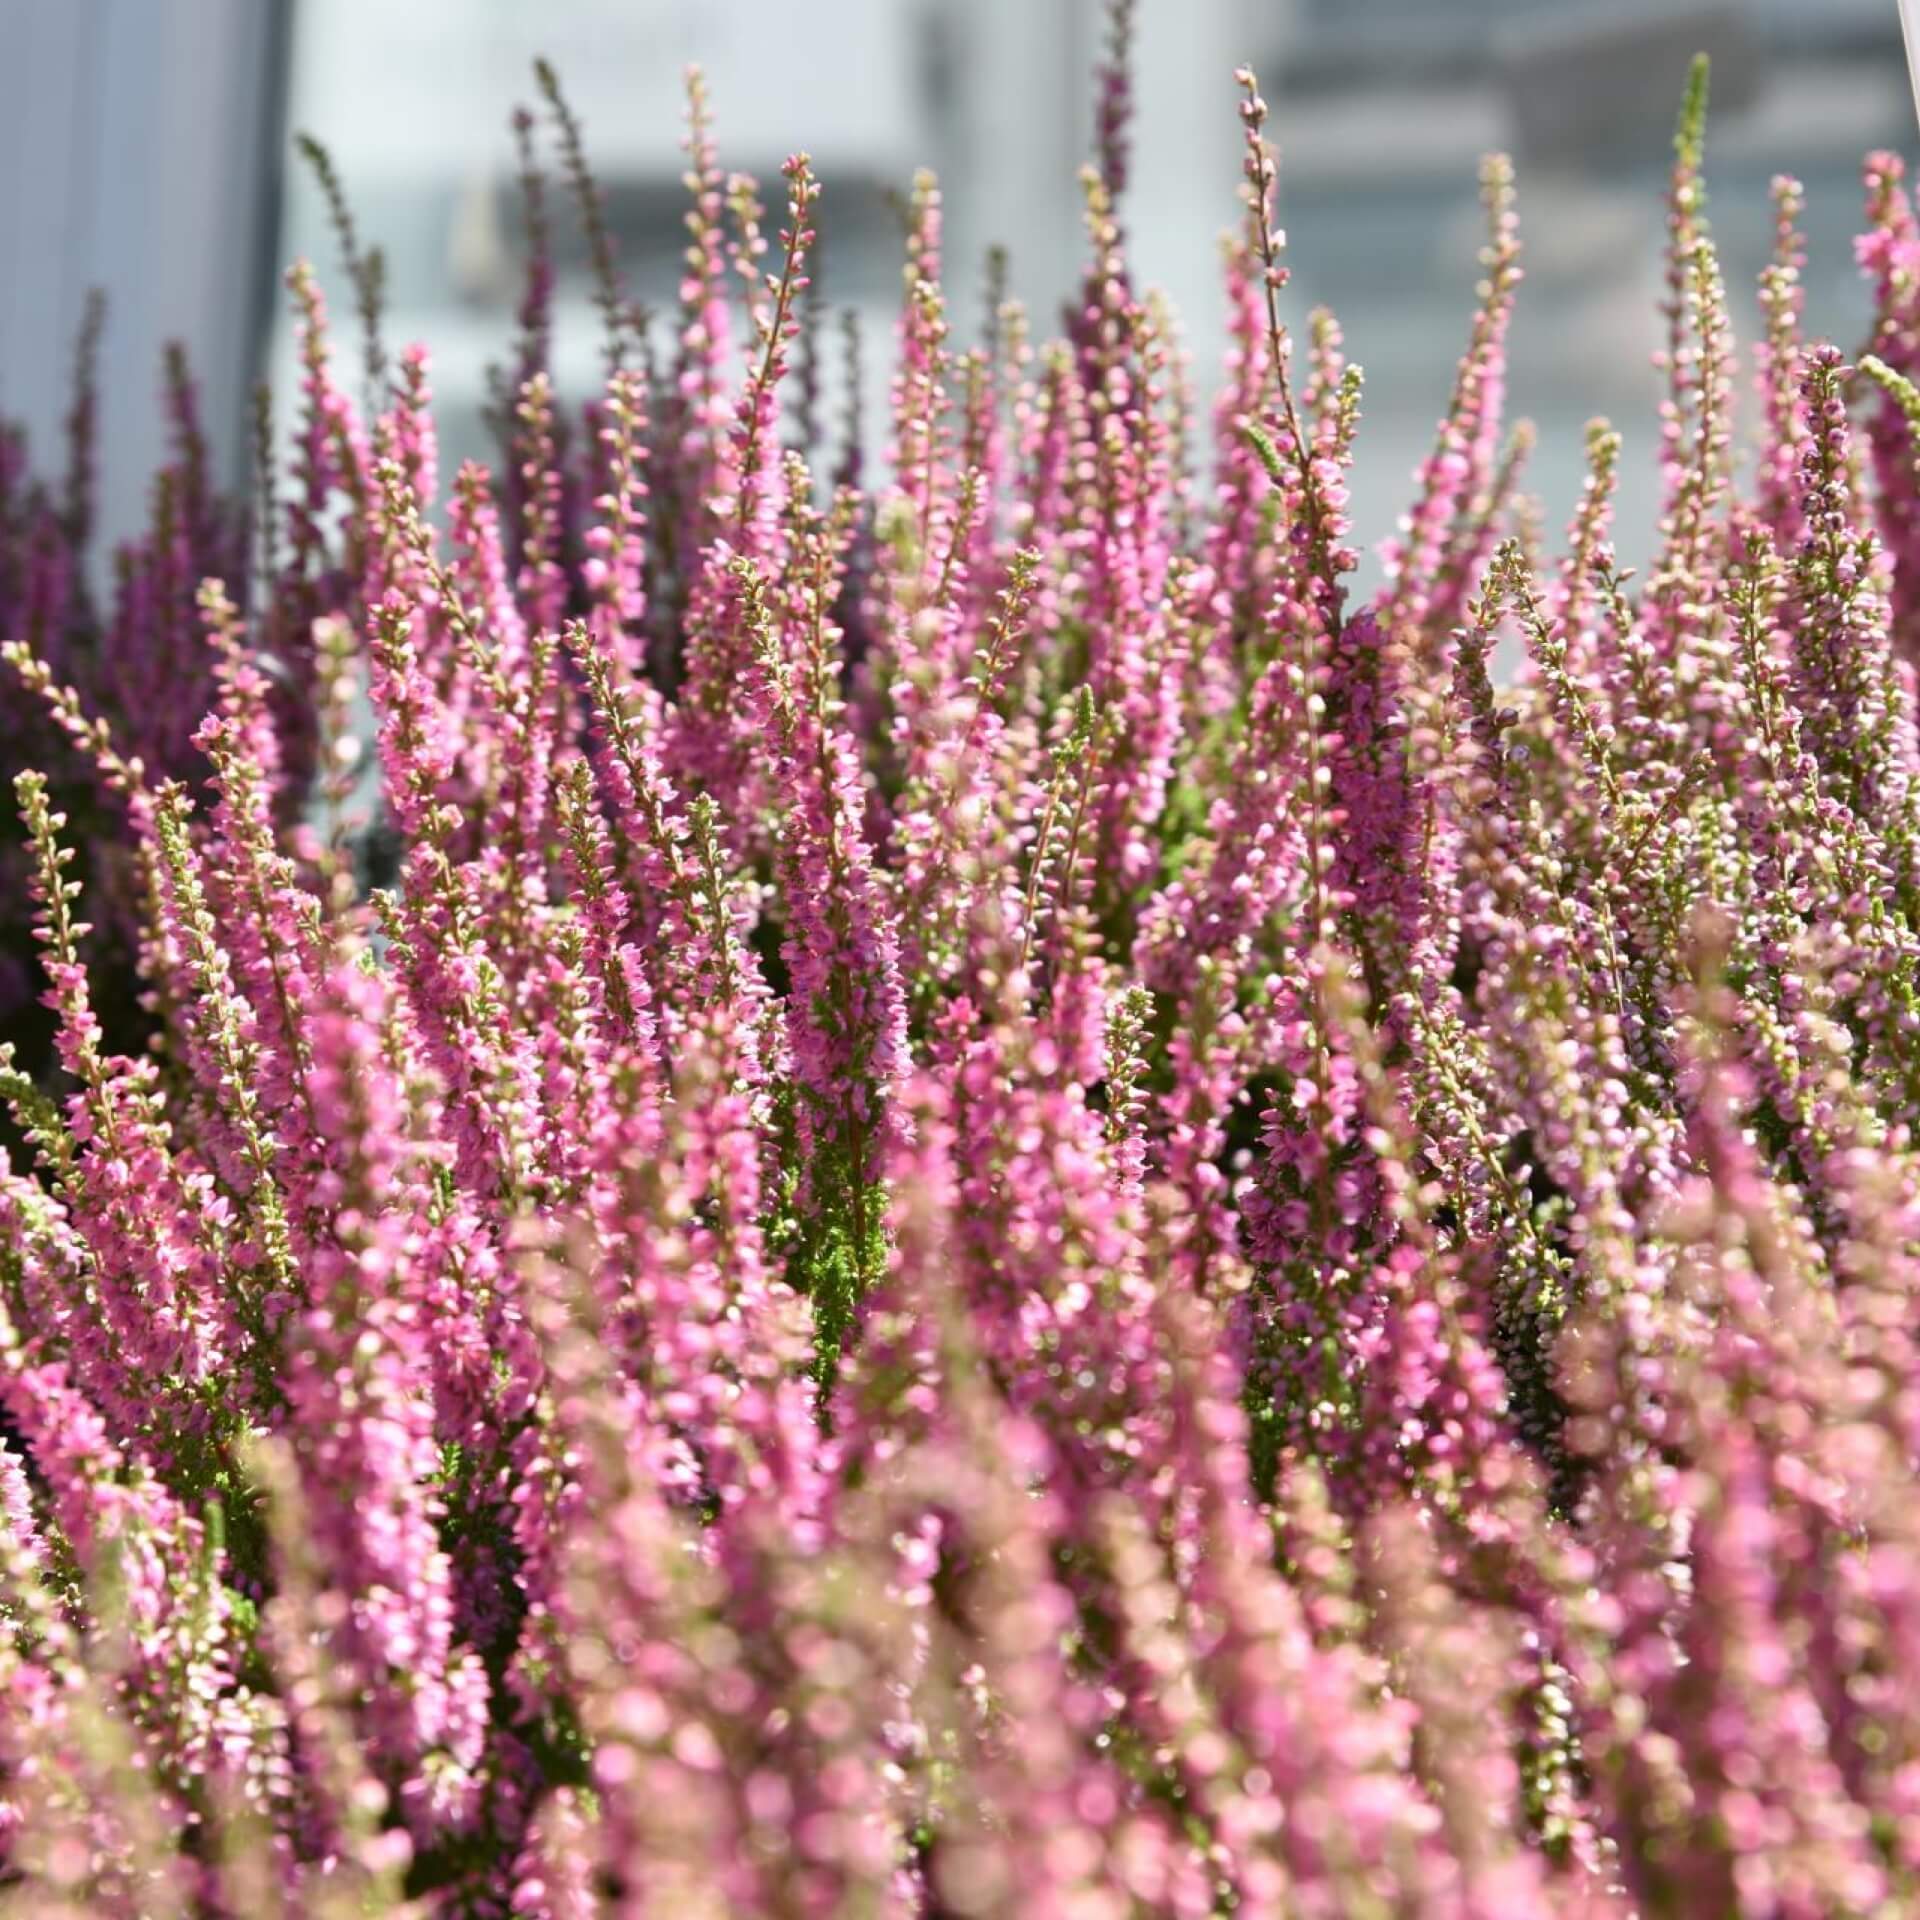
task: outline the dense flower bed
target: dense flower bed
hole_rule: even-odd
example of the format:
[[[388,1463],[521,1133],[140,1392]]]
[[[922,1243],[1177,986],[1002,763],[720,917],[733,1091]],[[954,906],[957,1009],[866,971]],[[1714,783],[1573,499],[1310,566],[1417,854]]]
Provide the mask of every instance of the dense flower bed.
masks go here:
[[[784,230],[719,162],[696,81],[680,314],[645,324],[627,302],[563,97],[519,121],[533,250],[519,335],[500,380],[500,466],[439,473],[424,351],[384,351],[377,263],[340,213],[371,405],[350,398],[311,270],[290,275],[306,379],[288,461],[263,417],[260,511],[214,496],[186,369],[171,369],[178,451],[101,607],[88,590],[89,380],[60,490],[0,441],[0,624],[17,684],[0,713],[20,814],[0,913],[43,1000],[0,1077],[18,1145],[0,1181],[0,1901],[18,1915],[715,1915],[1898,1916],[1920,1903],[1920,791],[1913,662],[1920,657],[1920,236],[1894,159],[1868,163],[1874,384],[1800,331],[1798,189],[1778,182],[1779,252],[1761,287],[1758,464],[1735,460],[1736,351],[1701,196],[1702,75],[1685,105],[1672,180],[1663,512],[1654,566],[1630,583],[1609,544],[1617,435],[1600,422],[1563,556],[1548,560],[1502,422],[1503,350],[1521,258],[1510,170],[1488,162],[1486,278],[1453,398],[1378,595],[1358,601],[1344,507],[1362,384],[1324,313],[1291,354],[1263,103],[1243,74],[1247,218],[1225,251],[1233,349],[1207,438],[1173,322],[1128,271],[1124,5],[1103,77],[1083,295],[1056,343],[1003,303],[973,348],[949,320],[935,182],[914,184],[885,469],[817,416],[823,316],[808,270],[826,200],[804,155],[786,167]],[[565,191],[586,223],[605,319],[605,385],[577,415],[551,384],[548,225]],[[372,713],[378,817],[358,822],[357,727]]]

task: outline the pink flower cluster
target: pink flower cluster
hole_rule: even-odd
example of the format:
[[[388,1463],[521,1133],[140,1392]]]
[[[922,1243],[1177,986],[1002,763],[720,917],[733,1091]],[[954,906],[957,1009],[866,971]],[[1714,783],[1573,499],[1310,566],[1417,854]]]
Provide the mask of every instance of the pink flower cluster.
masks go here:
[[[1863,261],[1879,314],[1861,369],[1801,335],[1797,186],[1778,184],[1778,253],[1761,286],[1756,466],[1737,453],[1739,365],[1702,196],[1703,75],[1688,96],[1673,170],[1662,517],[1653,567],[1631,582],[1610,544],[1618,436],[1599,422],[1563,554],[1544,552],[1502,395],[1521,250],[1511,169],[1488,162],[1486,278],[1455,392],[1377,595],[1355,595],[1346,503],[1363,387],[1328,314],[1292,345],[1265,104],[1242,73],[1246,217],[1225,251],[1232,354],[1208,439],[1169,313],[1135,283],[1125,240],[1130,20],[1108,36],[1077,310],[1047,345],[1008,301],[975,347],[948,320],[937,186],[914,184],[885,467],[817,419],[822,310],[809,276],[833,197],[796,155],[780,224],[718,159],[706,93],[692,84],[687,267],[669,335],[627,299],[577,124],[544,68],[545,117],[516,116],[533,259],[495,414],[500,460],[440,477],[426,352],[381,346],[380,276],[323,161],[366,334],[368,407],[340,369],[315,273],[290,275],[304,383],[288,448],[263,413],[256,511],[216,498],[184,368],[169,373],[179,449],[102,608],[88,579],[91,385],[83,373],[64,490],[0,440],[0,621],[17,686],[0,715],[18,806],[0,921],[39,951],[0,1097],[0,1910],[28,1916],[910,1916],[1886,1920],[1920,1906],[1920,233],[1895,159],[1872,159]],[[563,194],[582,218],[605,329],[605,382],[580,413],[555,388],[549,223]]]

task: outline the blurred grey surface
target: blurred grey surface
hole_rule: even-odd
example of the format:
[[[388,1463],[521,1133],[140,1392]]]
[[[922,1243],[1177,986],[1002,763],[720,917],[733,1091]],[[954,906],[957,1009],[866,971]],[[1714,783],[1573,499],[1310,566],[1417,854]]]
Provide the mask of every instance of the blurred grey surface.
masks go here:
[[[25,421],[44,469],[64,461],[63,422],[69,405],[74,349],[90,287],[105,290],[108,314],[101,355],[100,523],[111,539],[143,522],[148,480],[162,459],[161,354],[167,340],[183,340],[200,377],[207,432],[230,467],[242,457],[249,390],[262,365],[283,177],[283,94],[289,0],[0,0],[0,415]]]
[[[986,248],[1006,244],[1013,288],[1049,327],[1081,272],[1077,169],[1088,153],[1098,0],[161,0],[0,0],[0,404],[56,438],[85,286],[110,286],[107,520],[123,530],[152,463],[160,341],[184,334],[202,372],[223,456],[238,460],[247,385],[264,363],[287,399],[293,373],[276,267],[300,253],[319,265],[351,352],[350,302],[318,192],[287,160],[292,129],[311,129],[330,146],[362,227],[390,260],[389,341],[431,345],[447,463],[483,447],[484,370],[508,338],[521,248],[508,113],[533,97],[531,57],[551,57],[586,128],[634,294],[670,306],[682,242],[681,70],[695,59],[708,70],[724,164],[757,173],[770,200],[784,154],[806,146],[823,176],[824,297],[864,315],[869,419],[880,419],[899,278],[893,196],[921,163],[938,169],[945,194],[951,310],[963,338],[977,329]],[[1716,56],[1709,207],[1742,337],[1756,330],[1752,286],[1770,245],[1769,178],[1788,170],[1806,182],[1809,326],[1857,348],[1868,306],[1851,258],[1863,152],[1916,141],[1892,0],[1138,0],[1135,173],[1125,215],[1140,276],[1167,289],[1182,315],[1203,402],[1221,356],[1218,238],[1236,217],[1239,152],[1232,68],[1255,63],[1274,111],[1296,320],[1321,300],[1334,306],[1369,377],[1353,505],[1367,547],[1389,532],[1452,381],[1479,274],[1475,162],[1491,146],[1516,152],[1527,276],[1514,333],[1510,406],[1541,429],[1529,481],[1557,529],[1577,496],[1584,420],[1606,412],[1625,433],[1622,547],[1643,551],[1652,515],[1664,173],[1688,55],[1702,45]],[[578,250],[563,260],[560,372],[582,390],[596,365],[596,329]]]

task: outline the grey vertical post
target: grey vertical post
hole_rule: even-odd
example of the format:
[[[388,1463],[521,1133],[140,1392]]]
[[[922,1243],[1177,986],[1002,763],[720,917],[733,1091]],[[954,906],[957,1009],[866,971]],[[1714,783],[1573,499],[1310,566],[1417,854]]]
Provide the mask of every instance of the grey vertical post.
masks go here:
[[[42,472],[60,468],[72,351],[89,287],[104,288],[109,308],[101,365],[100,532],[111,541],[138,529],[164,439],[159,373],[165,342],[180,339],[198,377],[213,460],[229,484],[243,473],[249,391],[258,369],[263,295],[271,274],[272,214],[278,203],[278,98],[289,0],[0,0],[0,412],[26,421]]]

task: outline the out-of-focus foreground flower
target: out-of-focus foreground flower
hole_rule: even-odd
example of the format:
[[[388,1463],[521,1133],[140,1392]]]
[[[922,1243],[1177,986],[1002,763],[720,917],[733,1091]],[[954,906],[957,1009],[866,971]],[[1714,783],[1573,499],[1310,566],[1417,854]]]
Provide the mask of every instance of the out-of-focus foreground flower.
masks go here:
[[[948,316],[937,184],[914,183],[885,449],[820,426],[815,262],[833,193],[796,154],[772,211],[719,161],[704,89],[691,85],[688,243],[678,316],[640,317],[624,293],[576,123],[544,68],[542,117],[518,117],[535,236],[572,196],[599,277],[606,378],[582,410],[555,390],[544,241],[499,384],[498,462],[439,471],[426,351],[381,343],[378,270],[338,205],[374,407],[342,366],[315,271],[289,274],[304,371],[298,420],[263,432],[253,512],[212,493],[187,369],[168,370],[177,451],[103,601],[89,583],[90,346],[63,484],[0,438],[0,743],[21,825],[0,850],[1,992],[38,1003],[0,1070],[15,1151],[0,1167],[0,1905],[14,1915],[1203,1916],[1889,1920],[1920,1907],[1920,442],[1920,233],[1895,159],[1870,159],[1863,263],[1879,318],[1861,365],[1801,336],[1797,187],[1784,179],[1749,375],[1703,210],[1704,72],[1686,99],[1671,182],[1663,511],[1653,566],[1630,581],[1610,544],[1617,434],[1598,421],[1562,557],[1542,552],[1502,391],[1522,250],[1510,167],[1487,162],[1485,279],[1454,394],[1376,596],[1356,595],[1345,502],[1363,390],[1330,314],[1291,326],[1264,102],[1243,72],[1244,217],[1224,251],[1233,349],[1208,434],[1173,321],[1128,265],[1126,5],[1102,68],[1083,291],[1054,342],[1008,303],[977,347]],[[1754,379],[1758,461],[1740,451],[1735,393]]]

